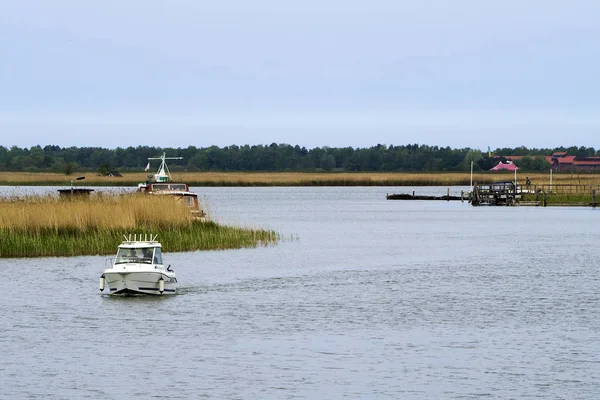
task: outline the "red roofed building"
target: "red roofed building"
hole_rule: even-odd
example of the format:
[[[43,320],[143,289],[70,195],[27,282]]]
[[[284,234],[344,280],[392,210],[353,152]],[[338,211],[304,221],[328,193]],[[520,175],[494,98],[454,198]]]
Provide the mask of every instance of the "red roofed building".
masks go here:
[[[574,161],[576,157],[574,156],[568,156],[564,155],[564,156],[557,157],[553,157],[553,160],[552,165],[554,170],[559,171],[568,171],[572,169]]]
[[[570,156],[565,152],[555,152],[550,156],[544,156],[544,159],[550,163],[554,171],[560,172],[579,171],[583,172],[600,171],[600,157],[584,157]],[[526,156],[495,156],[494,158],[500,159],[501,158],[512,161],[518,161]],[[531,156],[529,157],[533,158],[536,156]]]
[[[560,171],[564,172],[569,171],[576,171],[587,172],[600,170],[600,157],[585,157],[569,156],[564,152],[555,152],[551,157],[552,168],[556,171]]]
[[[557,163],[553,168],[557,171],[579,171],[584,172],[595,171],[600,170],[600,157],[584,157],[566,156],[557,159]]]

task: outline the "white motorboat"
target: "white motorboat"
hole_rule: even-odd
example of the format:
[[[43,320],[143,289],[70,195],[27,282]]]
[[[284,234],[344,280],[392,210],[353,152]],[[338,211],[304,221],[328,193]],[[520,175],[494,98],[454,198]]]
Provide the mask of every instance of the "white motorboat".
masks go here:
[[[162,246],[156,239],[158,235],[133,235],[129,235],[118,247],[116,257],[107,260],[108,266],[100,277],[99,288],[102,292],[107,285],[110,295],[125,294],[146,294],[159,295],[176,293],[177,280],[175,273],[170,267],[164,267],[162,256]]]

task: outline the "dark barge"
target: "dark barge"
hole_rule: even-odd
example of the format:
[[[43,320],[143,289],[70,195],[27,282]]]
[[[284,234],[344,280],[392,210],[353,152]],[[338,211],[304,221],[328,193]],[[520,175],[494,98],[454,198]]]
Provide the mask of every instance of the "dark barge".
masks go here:
[[[386,197],[387,200],[444,200],[448,201],[453,200],[459,200],[464,201],[465,197],[461,196],[457,196],[447,195],[442,196],[420,195],[415,195],[413,191],[413,194],[387,194]]]

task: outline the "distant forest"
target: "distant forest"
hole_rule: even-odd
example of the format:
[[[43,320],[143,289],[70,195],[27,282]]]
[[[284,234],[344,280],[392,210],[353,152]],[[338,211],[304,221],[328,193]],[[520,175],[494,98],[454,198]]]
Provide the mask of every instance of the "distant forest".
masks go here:
[[[469,171],[472,161],[476,171],[488,170],[498,163],[498,156],[527,156],[515,162],[523,171],[542,171],[550,169],[550,165],[543,157],[558,151],[565,151],[570,155],[581,157],[600,156],[600,150],[584,147],[561,147],[550,149],[537,149],[522,147],[493,149],[491,155],[478,149],[464,148],[460,149],[414,144],[397,146],[380,144],[367,148],[342,147],[344,148],[320,147],[309,149],[295,145],[273,143],[269,145],[252,145],[198,148],[194,146],[183,148],[167,148],[143,146],[111,149],[95,147],[74,147],[62,148],[56,145],[36,146],[25,148],[0,146],[0,171],[63,172],[67,175],[77,171],[95,171],[101,174],[112,172],[144,171],[150,157],[158,157],[164,152],[169,157],[180,157],[184,158],[167,163],[172,171],[325,171],[370,172]],[[150,168],[153,172],[159,165],[155,160]]]

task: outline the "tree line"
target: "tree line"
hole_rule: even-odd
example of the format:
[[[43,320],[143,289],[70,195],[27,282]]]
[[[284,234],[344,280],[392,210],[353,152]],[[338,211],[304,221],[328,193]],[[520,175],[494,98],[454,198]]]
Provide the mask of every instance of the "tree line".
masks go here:
[[[498,163],[498,156],[527,156],[515,162],[523,171],[545,171],[551,167],[544,157],[558,151],[564,151],[568,154],[580,157],[600,156],[600,150],[586,147],[530,148],[523,147],[494,149],[491,154],[477,149],[465,148],[454,149],[447,147],[411,144],[397,146],[380,144],[367,148],[341,147],[318,147],[309,149],[295,145],[273,143],[269,145],[234,145],[223,147],[212,146],[201,148],[190,146],[186,148],[176,148],[144,146],[111,149],[96,147],[63,147],[52,145],[25,148],[0,146],[0,171],[51,172],[63,172],[68,175],[76,171],[96,171],[100,174],[117,171],[122,172],[145,170],[149,158],[159,156],[164,152],[169,157],[182,157],[183,160],[169,162],[169,168],[174,171],[327,171],[370,172],[469,171],[472,161],[474,171],[486,171]],[[152,171],[158,166],[155,161],[151,166]]]

